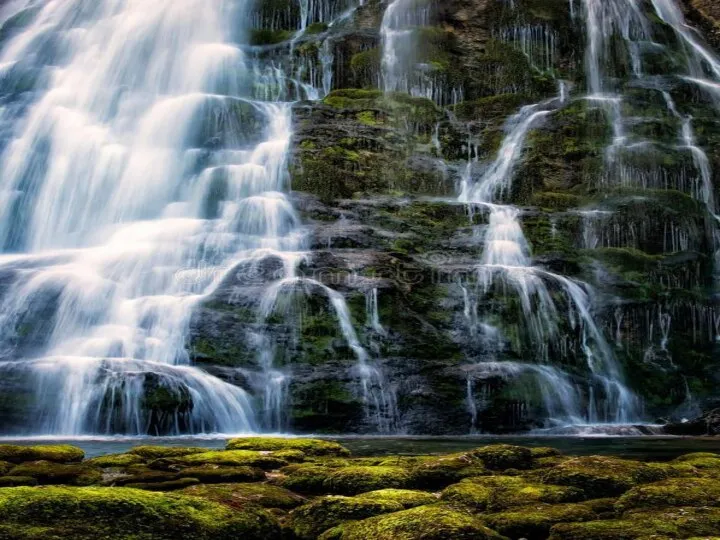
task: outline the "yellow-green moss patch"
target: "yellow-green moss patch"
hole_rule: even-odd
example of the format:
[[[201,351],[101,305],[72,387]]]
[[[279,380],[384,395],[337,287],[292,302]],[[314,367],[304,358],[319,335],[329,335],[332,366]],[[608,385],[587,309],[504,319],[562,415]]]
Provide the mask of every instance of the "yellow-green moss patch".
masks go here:
[[[228,450],[283,451],[281,450],[298,450],[309,456],[350,456],[350,451],[341,445],[335,442],[318,439],[285,439],[266,437],[244,437],[230,440],[227,445]]]
[[[279,486],[263,483],[229,483],[225,484],[205,485],[195,486],[183,490],[182,494],[201,498],[223,504],[230,507],[243,509],[248,504],[253,504],[268,508],[292,509],[307,502],[305,498]]]
[[[48,461],[60,463],[69,463],[82,461],[85,455],[83,449],[68,445],[45,445],[29,446],[7,445],[0,445],[0,460],[15,463],[19,463],[27,461]]]

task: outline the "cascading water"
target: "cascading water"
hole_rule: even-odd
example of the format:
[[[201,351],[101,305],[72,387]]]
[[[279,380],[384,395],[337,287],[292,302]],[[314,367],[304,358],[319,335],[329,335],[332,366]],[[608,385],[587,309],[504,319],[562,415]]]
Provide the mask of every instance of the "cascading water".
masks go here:
[[[198,0],[96,2],[91,10],[83,0],[65,2],[15,2],[7,10],[33,10],[27,26],[1,45],[2,90],[10,93],[19,79],[34,80],[33,91],[18,96],[19,106],[3,108],[4,147],[0,185],[0,237],[6,253],[0,260],[4,280],[2,306],[4,360],[0,369],[5,375],[22,373],[34,388],[37,405],[27,431],[60,434],[123,433],[237,432],[283,428],[288,375],[273,367],[272,344],[263,332],[255,335],[263,381],[262,404],[258,406],[247,392],[191,365],[185,343],[191,312],[242,262],[276,255],[287,260],[284,282],[291,279],[304,236],[293,208],[284,193],[288,187],[286,160],[291,131],[289,100],[320,96],[332,87],[332,49],[322,49],[321,92],[283,68],[284,63],[246,46],[248,29],[233,23],[249,17],[252,3],[241,0],[208,4]],[[327,2],[303,2],[301,27],[346,13],[347,5],[335,13]],[[331,295],[350,347],[361,349],[347,319],[341,295]],[[17,359],[17,345],[26,334],[43,337]]]
[[[484,250],[481,264],[478,268],[478,279],[483,297],[492,291],[496,280],[500,280],[503,289],[511,289],[519,297],[525,325],[539,351],[538,359],[546,364],[551,360],[547,345],[558,338],[557,320],[560,312],[546,282],[550,282],[564,293],[569,308],[568,317],[573,327],[580,327],[582,348],[590,375],[590,398],[584,414],[580,414],[580,394],[571,385],[569,377],[560,370],[547,365],[513,364],[504,369],[501,362],[492,364],[494,370],[509,378],[520,373],[530,373],[535,376],[545,404],[547,418],[556,423],[578,423],[581,418],[590,423],[625,423],[638,419],[638,400],[625,386],[612,352],[591,314],[589,296],[580,285],[566,278],[532,266],[529,246],[519,221],[519,210],[513,206],[496,204],[495,198],[509,195],[514,170],[521,157],[528,132],[552,110],[547,108],[562,104],[563,100],[560,98],[525,107],[508,122],[506,136],[495,160],[476,181],[473,177],[471,163],[463,180],[460,201],[474,207],[486,208],[489,213],[489,222],[484,239]],[[593,389],[597,384],[602,390],[602,406],[595,402]]]

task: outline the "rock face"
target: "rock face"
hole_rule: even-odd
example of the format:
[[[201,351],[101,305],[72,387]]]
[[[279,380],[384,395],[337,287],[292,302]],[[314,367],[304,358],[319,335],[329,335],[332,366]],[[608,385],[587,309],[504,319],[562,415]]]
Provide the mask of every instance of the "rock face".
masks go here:
[[[546,285],[559,313],[537,313],[539,318],[553,318],[559,330],[544,343],[538,343],[523,310],[543,310],[536,297],[524,309],[516,295],[494,287],[485,295],[477,275],[490,213],[455,202],[470,162],[476,177],[497,154],[509,118],[523,106],[557,96],[559,80],[569,97],[530,130],[510,188],[502,200],[519,206],[519,221],[532,253],[532,265],[593,288],[589,309],[629,388],[643,403],[643,412],[631,422],[697,415],[717,387],[720,362],[717,299],[713,300],[713,219],[705,202],[718,197],[717,172],[710,173],[709,196],[697,195],[701,172],[681,137],[683,119],[691,115],[698,146],[705,150],[712,171],[720,171],[720,125],[717,107],[707,93],[682,78],[682,69],[668,55],[642,53],[644,76],[633,75],[623,56],[609,64],[621,102],[624,137],[645,150],[624,150],[617,169],[607,162],[619,129],[613,112],[586,98],[586,37],[579,2],[519,0],[514,3],[455,0],[430,4],[426,25],[416,29],[419,60],[442,91],[423,97],[381,90],[383,3],[368,1],[340,24],[301,37],[295,52],[312,63],[323,46],[333,51],[332,91],[322,99],[298,102],[293,109],[294,136],[290,158],[293,199],[305,225],[310,251],[296,272],[314,283],[293,296],[293,308],[263,320],[257,316],[260,292],[283,262],[271,257],[250,272],[236,272],[192,318],[190,347],[195,362],[262,397],[268,387],[255,375],[262,365],[251,337],[261,333],[275,343],[273,365],[287,376],[281,426],[298,432],[385,431],[424,433],[510,432],[552,426],[548,387],[582,388],[592,376],[593,346],[577,325],[577,306],[563,296],[562,281]],[[685,6],[687,15],[707,31],[718,22],[715,3],[693,0]],[[349,343],[324,285],[345,298],[358,343]],[[382,374],[381,380],[358,377],[356,344],[362,346]],[[676,47],[678,37],[644,5],[655,40]],[[573,398],[582,412],[612,400],[586,388]]]
[[[251,337],[260,331],[275,343],[274,365],[288,376],[281,426],[301,432],[402,431],[413,433],[464,433],[476,428],[500,433],[548,426],[547,396],[538,372],[517,367],[538,355],[527,328],[519,320],[517,298],[497,293],[476,297],[475,268],[482,255],[488,214],[454,202],[470,154],[480,164],[494,158],[503,135],[503,125],[522,105],[553,97],[562,78],[574,97],[531,130],[507,200],[521,206],[520,222],[532,250],[534,264],[594,286],[593,316],[621,365],[630,388],[644,400],[645,420],[694,414],[713,393],[718,374],[717,308],[712,301],[712,218],[685,179],[698,175],[690,154],[677,144],[681,116],[692,114],[699,145],[706,149],[712,170],[720,170],[718,113],[705,94],[677,78],[668,78],[661,89],[634,85],[630,74],[622,84],[626,127],[637,140],[652,140],[654,149],[627,162],[632,174],[647,180],[628,184],[620,170],[607,170],[606,156],[614,131],[607,111],[583,98],[585,39],[582,24],[571,16],[567,1],[517,1],[513,9],[501,2],[467,2],[459,0],[432,6],[428,25],[419,29],[421,55],[432,67],[441,88],[463,90],[450,100],[430,99],[377,89],[381,71],[381,23],[384,6],[371,0],[338,26],[302,38],[296,54],[312,56],[323,46],[334,49],[333,91],[321,100],[297,102],[293,111],[294,135],[290,163],[295,205],[305,222],[311,251],[297,271],[317,284],[304,289],[293,309],[264,320],[257,318],[259,293],[283,262],[269,258],[251,272],[236,272],[192,318],[190,349],[197,364],[261,396],[265,385],[254,375],[261,366]],[[587,377],[583,338],[573,324],[573,307],[558,302],[570,315],[557,315],[561,339],[548,343],[547,361],[560,367],[574,386]],[[325,286],[344,296],[359,343],[382,371],[382,382],[372,382],[378,420],[367,414],[367,391],[357,374],[357,352],[342,331]],[[668,58],[647,56],[645,68],[655,74],[673,68]],[[714,3],[695,0],[691,7],[713,25]],[[663,90],[681,110],[676,117],[666,108]],[[512,374],[488,365],[488,360],[516,366]],[[667,24],[652,29],[659,36],[671,33]],[[584,393],[578,399],[583,410],[593,398]]]

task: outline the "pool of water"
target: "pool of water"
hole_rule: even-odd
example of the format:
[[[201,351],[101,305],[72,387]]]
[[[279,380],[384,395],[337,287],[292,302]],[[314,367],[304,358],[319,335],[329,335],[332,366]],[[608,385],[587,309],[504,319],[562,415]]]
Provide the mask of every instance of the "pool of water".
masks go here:
[[[380,437],[352,436],[346,437],[322,437],[331,440],[336,440],[347,447],[357,456],[437,454],[461,451],[492,443],[503,443],[527,446],[548,446],[556,448],[569,455],[611,455],[633,459],[653,461],[666,461],[690,452],[720,452],[720,438],[691,438],[658,436],[632,437],[611,437],[521,436],[503,437],[491,436],[443,437]],[[198,446],[214,449],[223,449],[230,435],[186,437],[155,437],[133,438],[124,437],[98,438],[91,437],[73,438],[12,438],[0,439],[1,443],[26,445],[59,443],[75,445],[83,449],[88,457],[124,452],[137,445]]]

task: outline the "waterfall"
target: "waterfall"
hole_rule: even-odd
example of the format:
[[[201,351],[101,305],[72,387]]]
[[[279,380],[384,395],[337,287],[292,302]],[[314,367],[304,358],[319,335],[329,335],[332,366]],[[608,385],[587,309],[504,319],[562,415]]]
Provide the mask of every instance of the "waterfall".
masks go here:
[[[499,204],[493,201],[510,195],[514,170],[521,158],[528,133],[539,121],[565,102],[563,90],[559,97],[523,108],[507,122],[505,137],[496,158],[477,179],[473,177],[471,165],[466,168],[459,200],[473,207],[485,207],[489,213],[489,222],[484,238],[484,251],[477,273],[482,296],[489,295],[498,279],[502,290],[512,290],[519,299],[524,323],[537,349],[538,364],[520,365],[499,363],[497,369],[502,369],[505,377],[510,379],[521,373],[531,373],[537,380],[538,387],[546,405],[546,418],[556,423],[577,424],[581,418],[590,423],[628,423],[639,419],[639,404],[637,398],[624,384],[622,374],[612,351],[593,318],[586,286],[532,265],[529,246],[519,221],[520,210],[512,205]],[[568,305],[568,318],[572,327],[580,330],[581,346],[589,375],[588,402],[584,414],[580,414],[581,406],[580,394],[574,389],[569,376],[558,369],[547,365],[550,361],[548,344],[558,338],[559,329],[556,322],[561,315],[547,283],[560,288]],[[564,387],[561,399],[554,394]],[[600,398],[595,390],[597,386],[602,390]]]
[[[283,413],[289,375],[273,367],[273,345],[265,334],[257,334],[258,364],[265,382],[260,404],[245,390],[192,365],[185,346],[191,313],[242,263],[277,254],[285,258],[304,248],[304,232],[286,193],[288,188],[287,155],[291,133],[291,101],[319,93],[272,59],[262,59],[246,45],[249,29],[251,3],[240,0],[207,3],[201,0],[131,0],[126,2],[69,0],[65,2],[38,2],[27,26],[3,44],[0,52],[3,92],[22,76],[34,82],[32,91],[17,97],[21,106],[3,110],[0,191],[0,271],[3,275],[0,345],[7,361],[0,363],[0,372],[24,373],[35,389],[36,409],[25,429],[49,434],[242,432],[285,428]],[[302,29],[311,22],[326,21],[337,15],[327,2],[310,2],[302,14]],[[44,339],[18,358],[13,351],[28,327],[41,326]],[[332,85],[332,52],[329,44],[322,52],[323,75],[318,78],[326,94]],[[14,2],[7,11],[30,7],[29,2]],[[284,280],[292,278],[293,264],[288,264]]]

